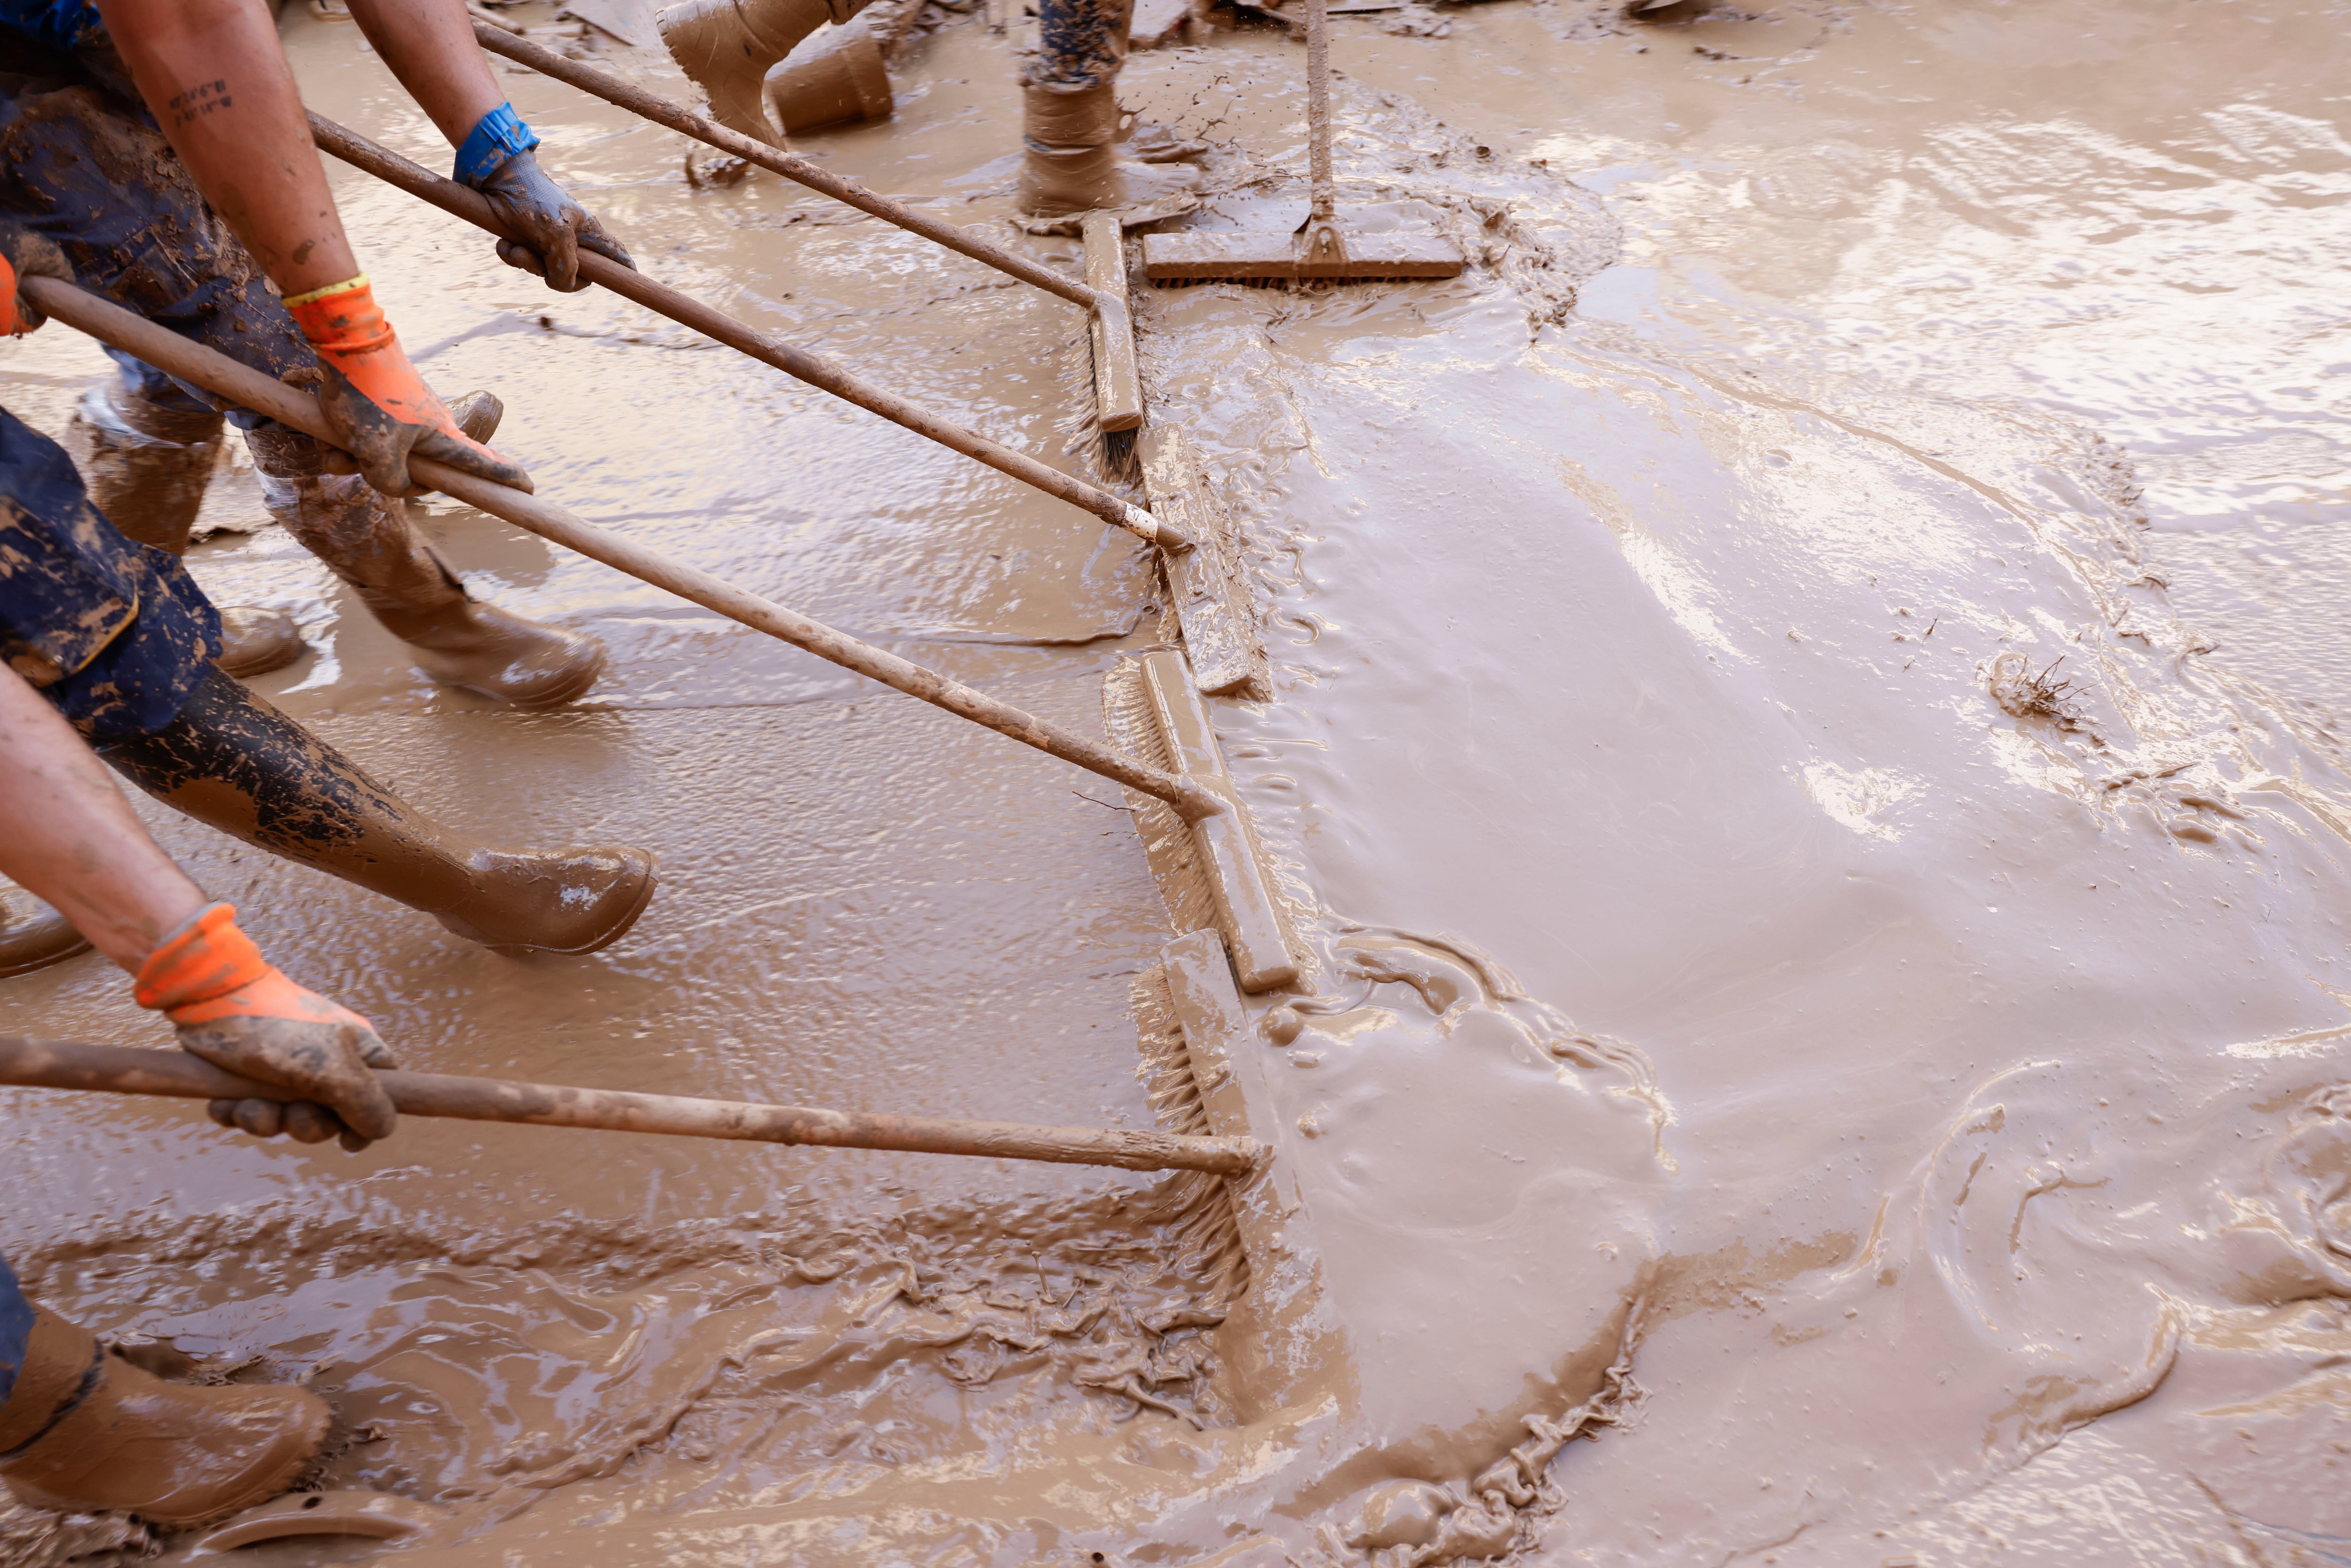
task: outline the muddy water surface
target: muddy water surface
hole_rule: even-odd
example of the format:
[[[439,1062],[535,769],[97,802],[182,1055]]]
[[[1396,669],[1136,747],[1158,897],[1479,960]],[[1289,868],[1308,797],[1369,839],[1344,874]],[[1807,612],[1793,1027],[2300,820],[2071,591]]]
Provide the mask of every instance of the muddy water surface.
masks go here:
[[[1810,7],[1656,18],[1511,3],[1443,12],[1443,37],[1340,24],[1342,195],[1363,225],[1445,227],[1479,262],[1458,283],[1291,295],[1220,287],[1150,296],[1141,316],[1155,415],[1188,430],[1243,514],[1276,670],[1274,703],[1217,706],[1225,743],[1316,964],[1294,1038],[1244,1015],[1252,1110],[1277,1142],[1281,1239],[1232,1320],[1159,1183],[1123,1176],[413,1124],[361,1159],[229,1142],[192,1113],[11,1094],[11,1256],[61,1308],[209,1364],[313,1376],[350,1429],[328,1479],[437,1499],[453,1512],[427,1550],[453,1561],[1320,1562],[2296,1563],[2341,1550],[2351,1324],[2344,685],[2340,16],[2222,8]],[[158,830],[293,972],[367,1010],[412,1066],[1054,1123],[1144,1123],[1133,983],[1174,933],[1114,792],[444,502],[427,520],[485,597],[600,632],[614,673],[577,711],[526,717],[429,688],[291,542],[266,532],[198,552],[215,595],[295,608],[319,651],[264,689],[450,821],[531,845],[619,837],[659,851],[664,890],[628,940],[589,960],[492,958],[415,916],[157,816]],[[550,297],[454,225],[346,176],[340,197],[402,331],[436,381],[507,398],[505,444],[576,509],[1030,706],[1091,727],[1109,666],[1160,635],[1152,578],[1130,542],[604,296]],[[1070,409],[1063,308],[772,181],[690,186],[681,143],[534,77],[507,78],[550,162],[660,275],[1033,449],[1058,447]],[[903,62],[895,122],[807,141],[833,165],[982,225],[1008,210],[1013,94],[1005,45],[968,21],[946,26]],[[1296,48],[1252,31],[1134,60],[1129,97],[1220,140],[1208,225],[1285,229],[1301,200]],[[434,164],[433,133],[346,30],[300,18],[287,32],[313,105]],[[24,1031],[156,1041],[104,967],[88,959],[10,988]],[[11,352],[12,406],[55,427],[96,357],[55,331]],[[663,61],[614,51],[606,61],[675,87]],[[210,516],[250,520],[234,477]]]

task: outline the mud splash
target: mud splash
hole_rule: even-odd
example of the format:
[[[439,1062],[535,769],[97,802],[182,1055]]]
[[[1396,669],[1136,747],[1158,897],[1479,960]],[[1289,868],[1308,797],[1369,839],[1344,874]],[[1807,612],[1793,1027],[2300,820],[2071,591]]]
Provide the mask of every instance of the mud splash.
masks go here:
[[[1231,1050],[1282,1156],[1235,1217],[1289,1236],[1243,1262],[1197,1183],[423,1126],[357,1160],[225,1141],[193,1111],[7,1094],[18,1196],[4,1243],[38,1293],[89,1325],[226,1375],[308,1375],[345,1419],[329,1484],[388,1487],[453,1505],[436,1561],[587,1552],[631,1560],[1277,1563],[2292,1561],[2339,1539],[2349,1316],[2341,642],[2307,613],[2338,581],[2340,411],[2316,361],[2346,267],[2328,204],[2343,166],[2308,28],[2174,5],[2039,17],[1999,6],[1649,13],[1552,3],[1341,22],[1340,195],[1357,222],[1444,227],[1477,264],[1444,287],[1160,292],[1140,302],[1155,416],[1184,424],[1243,515],[1274,652],[1275,702],[1217,707],[1226,751],[1276,859],[1312,989],[1230,1007]],[[319,652],[260,688],[452,827],[515,841],[650,843],[666,886],[630,938],[590,961],[496,959],[414,915],[159,817],[159,831],[299,977],[351,1001],[420,1067],[950,1114],[1139,1125],[1166,1107],[1134,1052],[1185,1000],[1148,987],[1176,919],[1111,793],[441,503],[428,524],[484,597],[602,635],[613,674],[580,709],[526,716],[432,686],[289,540],[263,532],[191,558],[218,596],[295,612]],[[558,299],[491,264],[474,237],[338,174],[354,229],[428,375],[505,396],[516,450],[583,513],[1062,719],[1092,725],[1114,662],[1163,634],[1137,549],[597,295]],[[1066,438],[1062,308],[764,178],[689,184],[676,141],[531,77],[507,75],[549,162],[665,277],[1034,451]],[[987,225],[1013,210],[1012,57],[974,18],[946,16],[900,60],[896,120],[807,140],[832,166]],[[1295,48],[1261,31],[1135,57],[1129,106],[1217,142],[1204,223],[1285,228],[1303,204]],[[436,162],[430,128],[333,23],[287,19],[305,89],[367,133]],[[9,985],[17,1030],[156,1043],[112,977],[87,961]],[[54,429],[101,364],[54,331],[10,350],[11,406]],[[206,501],[205,528],[258,516],[244,471]],[[614,50],[605,62],[677,88],[659,59]]]

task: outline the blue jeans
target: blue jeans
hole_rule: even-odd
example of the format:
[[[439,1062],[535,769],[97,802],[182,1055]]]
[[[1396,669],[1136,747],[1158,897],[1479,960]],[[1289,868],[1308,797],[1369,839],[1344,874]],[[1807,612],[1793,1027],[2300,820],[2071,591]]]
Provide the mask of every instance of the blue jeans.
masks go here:
[[[33,1306],[24,1295],[4,1257],[0,1259],[0,1406],[5,1405],[26,1355],[34,1320]]]
[[[218,613],[175,556],[127,538],[90,504],[82,479],[61,447],[0,408],[0,657],[38,690],[88,738],[97,743],[128,739],[162,729],[175,718],[222,649]]]

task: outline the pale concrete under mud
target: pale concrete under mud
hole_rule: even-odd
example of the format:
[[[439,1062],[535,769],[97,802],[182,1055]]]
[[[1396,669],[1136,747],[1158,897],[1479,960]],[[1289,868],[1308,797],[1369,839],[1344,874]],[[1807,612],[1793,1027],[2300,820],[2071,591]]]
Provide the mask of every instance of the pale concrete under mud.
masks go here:
[[[1156,417],[1181,422],[1244,506],[1270,610],[1278,702],[1218,707],[1228,755],[1284,866],[1332,1007],[1264,1061],[1322,1270],[1257,1281],[1311,1329],[1281,1377],[1181,1377],[1214,1335],[1152,1333],[1196,1292],[1163,1254],[1141,1179],[422,1125],[359,1160],[230,1142],[189,1112],[9,1095],[20,1193],[5,1244],[56,1304],[99,1326],[302,1371],[371,1431],[333,1474],[455,1504],[444,1556],[1050,1562],[1081,1549],[1178,1563],[1263,1532],[1301,1561],[1339,1556],[1382,1480],[1467,1489],[1521,1433],[1597,1393],[1630,1323],[1636,1401],[1557,1461],[1516,1529],[1558,1561],[2273,1562],[2345,1534],[2346,1171],[2345,779],[2331,722],[2344,644],[2293,609],[2341,588],[2341,392],[2324,377],[2325,287],[2343,295],[2342,139],[2326,121],[2316,24],[2177,6],[2068,13],[2073,60],[2048,58],[2045,14],[1955,5],[1621,26],[1599,13],[1502,4],[1459,12],[1442,40],[1343,23],[1343,193],[1364,222],[1447,222],[1486,251],[1459,284],[1299,296],[1202,289],[1144,302]],[[536,842],[619,837],[661,852],[665,888],[629,941],[585,963],[493,959],[416,917],[159,818],[169,840],[297,974],[369,1011],[413,1066],[958,1114],[1141,1122],[1127,988],[1168,932],[1113,791],[465,514],[435,525],[494,597],[605,634],[615,674],[581,712],[524,718],[423,688],[283,538],[212,547],[197,570],[220,596],[296,604],[332,653],[263,686],[449,819]],[[499,391],[515,447],[567,505],[1073,723],[1091,724],[1110,656],[1153,639],[1149,580],[1130,542],[598,295],[559,299],[491,265],[475,238],[346,180],[341,188],[393,315],[437,382]],[[654,271],[1037,448],[1055,443],[1067,310],[771,182],[690,191],[676,143],[533,78],[507,78],[549,152]],[[967,24],[922,47],[894,124],[811,141],[838,167],[993,221],[1009,192],[1010,61]],[[1131,95],[1236,138],[1218,179],[1300,165],[1290,48],[1259,33],[1134,64]],[[336,117],[437,163],[430,131],[343,32],[290,24],[306,91]],[[23,1031],[153,1040],[100,964],[10,985]],[[1457,1012],[1439,949],[1394,932],[1449,933],[1513,970],[1543,1025],[1510,1033],[1490,987]],[[1987,674],[2011,649],[2086,685],[2069,722],[2004,713]],[[9,361],[47,382],[52,429],[93,357],[47,333]],[[1598,1067],[1522,1051],[1579,1028],[1619,1043]],[[1292,188],[1232,197],[1211,222],[1278,223]],[[1114,1392],[1137,1374],[1207,1431]],[[2201,654],[2173,611],[2251,649]]]

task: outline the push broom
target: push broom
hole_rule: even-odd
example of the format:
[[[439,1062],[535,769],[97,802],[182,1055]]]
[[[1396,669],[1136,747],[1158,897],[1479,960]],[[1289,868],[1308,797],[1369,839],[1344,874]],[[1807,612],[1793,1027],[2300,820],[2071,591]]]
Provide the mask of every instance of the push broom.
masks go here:
[[[1451,239],[1437,235],[1369,234],[1345,228],[1338,221],[1332,164],[1328,51],[1328,0],[1307,0],[1308,94],[1311,202],[1309,216],[1295,234],[1188,232],[1146,235],[1143,240],[1144,274],[1155,287],[1225,281],[1263,285],[1317,281],[1354,282],[1453,277],[1463,272],[1466,261]]]
[[[397,1105],[410,1113],[745,1139],[1242,1175],[1254,1165],[1254,1145],[1153,1133],[1029,1126],[750,1104],[389,1071],[382,1076]],[[411,457],[417,481],[631,575],[1165,803],[1187,823],[1229,813],[1234,804],[1217,782],[1140,763],[1073,732],[587,523],[557,505],[430,459]],[[334,445],[335,437],[314,398],[62,280],[28,276],[18,286],[44,313],[194,385]],[[0,1083],[201,1098],[292,1098],[173,1053],[0,1040]]]

